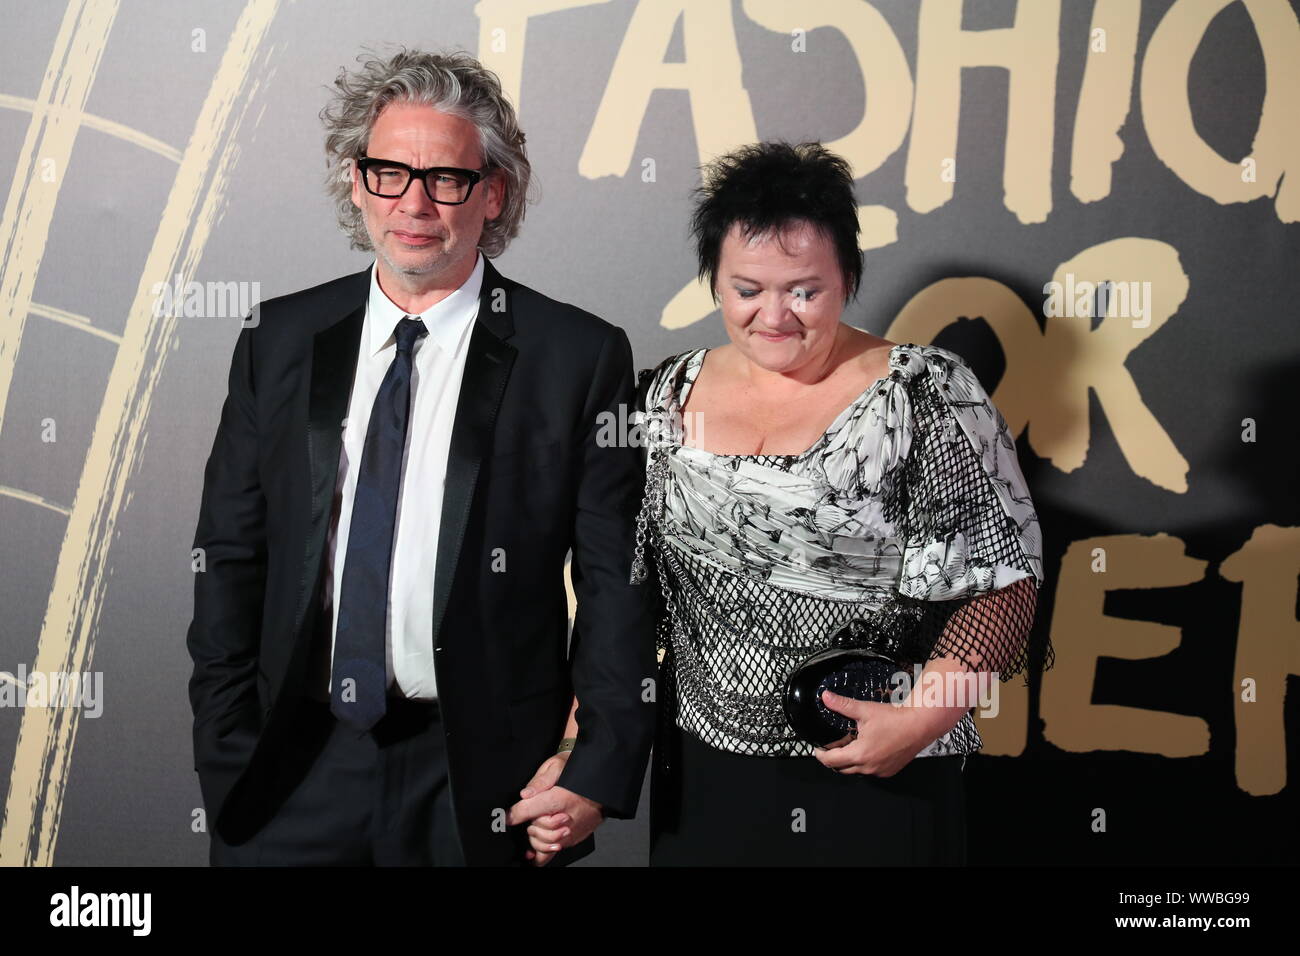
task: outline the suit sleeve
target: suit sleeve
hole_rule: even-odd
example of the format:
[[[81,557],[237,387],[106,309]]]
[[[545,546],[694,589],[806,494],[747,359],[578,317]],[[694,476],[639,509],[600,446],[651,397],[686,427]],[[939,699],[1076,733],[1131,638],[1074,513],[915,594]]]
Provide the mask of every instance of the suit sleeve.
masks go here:
[[[194,613],[187,635],[187,648],[194,664],[188,691],[194,715],[193,736],[195,759],[210,829],[214,826],[229,793],[249,761],[260,732],[261,718],[256,682],[260,625],[266,581],[266,508],[258,471],[258,447],[253,380],[253,328],[242,328],[235,346],[229,374],[228,390],[205,473],[194,547],[202,550],[204,566],[195,572]]]
[[[634,399],[633,360],[627,336],[621,329],[613,329],[603,345],[593,373],[583,413],[570,570],[577,601],[571,652],[571,678],[578,702],[578,739],[557,784],[603,805],[606,816],[628,818],[634,816],[654,734],[654,697],[645,693],[644,681],[654,678],[654,624],[649,587],[629,583],[635,540],[635,521],[644,481],[640,452],[619,428],[620,439],[611,446],[601,422],[624,422],[631,416]]]

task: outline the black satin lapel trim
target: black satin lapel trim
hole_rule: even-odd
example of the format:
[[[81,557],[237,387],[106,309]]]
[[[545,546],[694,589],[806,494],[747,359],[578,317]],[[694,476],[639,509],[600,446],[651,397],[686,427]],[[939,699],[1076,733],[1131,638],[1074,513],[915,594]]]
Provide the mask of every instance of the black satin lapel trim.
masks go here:
[[[482,460],[490,448],[495,423],[517,350],[499,339],[482,319],[482,311],[472,331],[450,444],[437,554],[433,614],[433,638],[435,647],[439,645],[441,629],[458,563]],[[508,309],[498,314],[510,318]]]
[[[317,333],[314,339],[308,414],[307,442],[310,468],[310,528],[306,544],[295,625],[295,634],[303,619],[307,594],[311,593],[314,573],[318,573],[324,550],[342,442],[342,423],[346,414],[357,363],[365,313],[364,303],[338,322]]]
[[[501,275],[492,264],[491,260],[484,257],[484,270],[481,287],[478,321],[485,325],[498,339],[505,340],[514,335],[514,322],[511,299],[514,291],[515,283]]]

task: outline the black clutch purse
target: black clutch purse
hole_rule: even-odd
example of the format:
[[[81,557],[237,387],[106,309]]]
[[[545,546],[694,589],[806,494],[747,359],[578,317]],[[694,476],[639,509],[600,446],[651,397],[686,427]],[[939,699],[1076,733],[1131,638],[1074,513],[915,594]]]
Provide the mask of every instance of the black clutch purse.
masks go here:
[[[914,639],[920,624],[921,607],[895,601],[887,603],[872,620],[854,619],[837,628],[831,635],[829,647],[803,660],[787,678],[783,698],[785,714],[791,727],[802,740],[823,747],[855,731],[855,721],[827,708],[820,697],[824,691],[868,701],[887,702],[896,686],[895,675],[900,671],[911,672],[915,655]]]

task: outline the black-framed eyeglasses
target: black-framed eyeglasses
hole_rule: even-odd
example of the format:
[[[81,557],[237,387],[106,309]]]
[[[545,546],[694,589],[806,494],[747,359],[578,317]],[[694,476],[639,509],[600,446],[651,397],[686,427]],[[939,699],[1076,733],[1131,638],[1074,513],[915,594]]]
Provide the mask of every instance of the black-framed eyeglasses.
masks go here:
[[[483,174],[491,166],[485,166],[475,170],[452,167],[436,167],[417,169],[396,161],[362,156],[357,162],[363,184],[369,193],[382,198],[399,198],[404,194],[413,179],[420,179],[427,196],[435,203],[450,205],[462,204],[468,200],[475,185],[483,179]]]

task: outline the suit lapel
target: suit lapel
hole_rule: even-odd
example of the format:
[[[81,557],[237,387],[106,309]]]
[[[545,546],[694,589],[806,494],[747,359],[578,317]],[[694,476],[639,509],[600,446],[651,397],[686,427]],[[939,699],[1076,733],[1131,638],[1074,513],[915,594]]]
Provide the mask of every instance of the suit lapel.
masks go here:
[[[437,554],[433,611],[433,642],[437,646],[459,559],[482,460],[491,447],[493,430],[517,350],[505,342],[515,331],[511,304],[513,283],[499,274],[485,256],[478,314],[472,329],[450,444]]]
[[[304,558],[299,603],[295,618],[295,634],[305,618],[307,598],[314,593],[312,576],[322,569],[329,519],[337,477],[342,440],[342,423],[346,414],[357,363],[369,289],[369,269],[355,275],[355,289],[345,296],[351,311],[334,323],[314,335],[309,398],[307,439],[310,473],[310,526]]]

